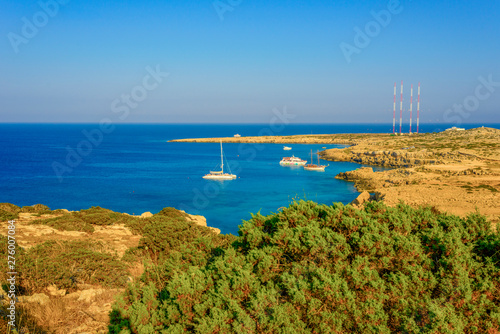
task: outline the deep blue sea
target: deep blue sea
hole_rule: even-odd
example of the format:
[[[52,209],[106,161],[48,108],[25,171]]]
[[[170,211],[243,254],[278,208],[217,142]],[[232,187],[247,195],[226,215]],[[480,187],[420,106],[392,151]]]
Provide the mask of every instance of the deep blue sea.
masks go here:
[[[261,124],[201,125],[147,125],[143,124],[119,125],[101,129],[98,124],[0,124],[0,202],[7,202],[22,206],[42,203],[53,209],[79,210],[97,206],[131,214],[140,214],[147,211],[155,213],[168,206],[205,216],[209,226],[220,228],[222,232],[236,234],[241,221],[251,219],[250,213],[268,214],[288,205],[295,199],[306,199],[328,204],[335,202],[349,203],[358,195],[352,183],[333,179],[337,173],[358,168],[358,164],[342,162],[330,162],[324,173],[307,171],[300,168],[280,167],[279,162],[283,156],[295,155],[304,159],[310,159],[310,152],[342,145],[290,145],[293,151],[283,151],[282,144],[223,144],[225,155],[237,179],[223,182],[206,180],[201,177],[216,168],[220,160],[219,143],[169,143],[168,139],[231,136],[237,133],[246,136],[262,134],[286,135],[336,133],[391,133],[393,124],[376,125],[316,124],[274,126]],[[448,125],[421,124],[421,132],[442,131]],[[468,129],[482,124],[460,125]],[[500,124],[486,126],[500,128]]]

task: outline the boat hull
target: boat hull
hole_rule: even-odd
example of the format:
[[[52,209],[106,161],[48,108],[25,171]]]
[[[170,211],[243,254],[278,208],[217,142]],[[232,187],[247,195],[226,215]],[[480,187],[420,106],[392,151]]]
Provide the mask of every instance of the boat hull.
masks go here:
[[[306,163],[306,161],[302,162],[280,162],[280,165],[283,166],[304,166]]]
[[[326,166],[309,167],[306,166],[305,165],[304,170],[317,171],[325,171],[325,168]]]
[[[208,174],[202,177],[205,179],[220,180],[231,180],[236,179],[237,176],[232,174]]]

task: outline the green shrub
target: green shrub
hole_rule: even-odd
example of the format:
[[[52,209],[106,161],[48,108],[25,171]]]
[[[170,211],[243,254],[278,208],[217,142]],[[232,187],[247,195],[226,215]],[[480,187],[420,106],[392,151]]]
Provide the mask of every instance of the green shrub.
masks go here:
[[[89,209],[83,210],[74,214],[87,223],[94,225],[104,225],[121,224],[125,224],[134,219],[134,217],[125,214],[114,212],[110,210],[99,207],[92,207]]]
[[[147,250],[154,257],[163,254],[167,254],[172,250],[179,248],[180,244],[190,243],[193,239],[214,234],[211,230],[185,221],[179,221],[166,216],[158,216],[145,219],[145,226],[142,232],[143,236],[139,244],[139,248]]]
[[[161,230],[160,223],[152,225],[143,244],[170,255],[148,269],[143,281],[129,287],[114,306],[109,332],[153,333],[167,330],[173,333],[189,332],[252,333],[357,333],[426,332],[432,333],[495,332],[500,330],[500,270],[499,234],[492,231],[490,222],[476,213],[464,218],[440,213],[430,208],[415,209],[403,204],[391,209],[380,202],[370,202],[362,211],[340,204],[329,206],[300,201],[276,214],[267,216],[255,215],[241,226],[236,241],[212,245],[202,237],[190,242],[179,233],[179,244],[156,236]],[[154,280],[155,275],[167,279]],[[177,270],[170,267],[172,263],[177,265]]]
[[[184,222],[188,222],[186,218],[190,216],[183,212],[170,207],[166,207],[152,217],[147,218],[143,218],[132,216],[122,214],[123,223],[134,233],[139,234],[143,234],[145,230],[145,227],[155,223],[159,223],[172,222],[173,225],[168,225],[171,227],[175,225],[175,222],[183,223]],[[183,226],[187,226],[189,225],[181,225]]]
[[[13,204],[7,203],[0,203],[0,221],[4,221],[13,220],[18,218],[18,215],[21,210],[22,209]]]
[[[96,225],[112,225],[116,220],[111,217],[109,213],[95,213],[91,214],[83,214],[85,215],[79,214],[77,215],[80,219],[89,224]]]
[[[162,287],[166,281],[170,279],[175,273],[185,271],[189,266],[198,265],[202,265],[206,263],[208,254],[214,249],[223,245],[226,245],[234,241],[234,236],[218,235],[208,228],[196,225],[190,222],[181,221],[164,216],[155,216],[145,220],[141,233],[142,234],[137,251],[152,262],[146,268],[142,278],[144,282],[154,281],[157,287]]]
[[[28,206],[24,206],[22,207],[20,212],[25,213],[29,213],[42,214],[51,213],[51,211],[49,207],[45,205],[41,204],[34,204],[36,205]]]
[[[94,233],[94,228],[92,225],[80,218],[78,214],[74,213],[69,213],[58,217],[38,220],[34,220],[30,221],[30,224],[47,225],[61,231],[77,231],[81,232]]]
[[[91,208],[87,209],[80,210],[79,213],[82,214],[86,215],[87,214],[100,214],[109,213],[113,213],[113,211],[108,209],[102,208],[98,206],[92,206]]]
[[[156,214],[154,215],[157,216],[163,216],[178,220],[184,221],[189,215],[184,212],[181,211],[171,207],[166,207]]]
[[[116,224],[131,224],[138,218],[98,207],[92,207],[92,208],[78,212],[65,213],[62,215],[57,217],[39,220],[34,220],[29,223],[32,224],[42,224],[47,225],[62,231],[78,231],[91,233],[95,231],[93,225],[98,225],[100,226]]]
[[[25,250],[17,246],[17,257],[16,270],[18,274],[17,288],[21,294],[30,294],[42,292],[48,286],[54,284],[59,288],[76,289],[76,283],[97,284],[107,287],[123,287],[126,283],[127,273],[125,264],[121,262],[113,255],[106,253],[102,243],[82,240],[72,241],[59,241],[51,240]],[[6,258],[7,242],[3,236],[0,240],[0,254]],[[6,283],[6,276],[2,276],[2,284]],[[2,268],[2,273],[6,272],[6,268]],[[3,261],[0,267],[4,266]]]

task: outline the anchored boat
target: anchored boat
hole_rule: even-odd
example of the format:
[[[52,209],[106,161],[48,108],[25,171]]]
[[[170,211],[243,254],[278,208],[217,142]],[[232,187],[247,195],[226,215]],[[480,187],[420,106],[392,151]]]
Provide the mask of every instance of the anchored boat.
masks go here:
[[[231,174],[232,173],[228,165],[229,173],[224,173],[224,161],[223,156],[222,141],[220,141],[221,155],[221,171],[210,171],[210,173],[203,176],[204,179],[221,180],[229,180],[236,179],[237,175]]]
[[[304,160],[301,160],[300,158],[292,156],[293,157],[285,157],[280,161],[280,165],[285,166],[302,166],[306,164],[308,162]]]
[[[318,159],[318,164],[313,164],[312,161],[312,149],[311,151],[311,164],[308,164],[304,166],[305,171],[306,170],[319,171],[324,171],[326,167],[330,166],[328,165],[320,165],[319,162],[319,152],[317,153]]]

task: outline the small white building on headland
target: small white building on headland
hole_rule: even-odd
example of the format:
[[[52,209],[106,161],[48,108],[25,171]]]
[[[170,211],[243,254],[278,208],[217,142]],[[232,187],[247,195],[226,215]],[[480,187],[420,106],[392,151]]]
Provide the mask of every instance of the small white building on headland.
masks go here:
[[[445,130],[446,131],[465,131],[465,128],[459,128],[454,126],[452,127]]]

